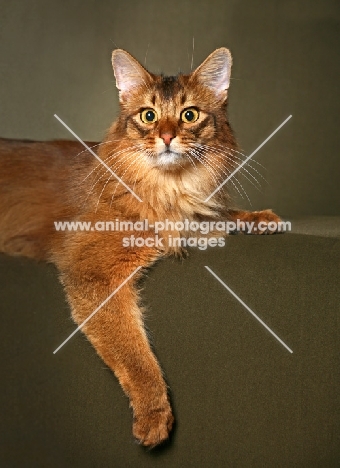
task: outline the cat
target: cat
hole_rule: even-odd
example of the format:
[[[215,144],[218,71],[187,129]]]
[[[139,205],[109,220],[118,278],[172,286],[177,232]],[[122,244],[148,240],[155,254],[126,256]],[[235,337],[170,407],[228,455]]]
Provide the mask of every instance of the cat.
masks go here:
[[[0,252],[53,262],[57,266],[75,322],[80,325],[112,294],[110,299],[87,321],[82,330],[106,364],[113,371],[129,399],[133,412],[133,435],[143,446],[154,447],[167,439],[174,421],[166,385],[159,364],[150,348],[143,324],[143,311],[139,303],[138,283],[146,269],[161,257],[173,253],[181,256],[182,246],[173,247],[169,241],[170,235],[181,239],[194,234],[173,229],[163,231],[155,245],[149,245],[145,240],[155,237],[154,224],[160,221],[242,220],[255,222],[255,233],[260,221],[281,221],[271,210],[251,212],[232,209],[226,190],[219,190],[209,198],[212,193],[240,163],[240,153],[227,116],[227,101],[232,61],[229,49],[219,48],[210,54],[202,64],[188,75],[164,76],[150,73],[126,51],[117,48],[112,55],[112,63],[119,95],[120,113],[101,144],[86,142],[105,164],[101,163],[79,143],[74,141],[37,142],[0,139]],[[109,221],[149,221],[149,227],[134,233],[145,241],[143,246],[122,246],[127,231],[58,231],[54,224],[57,220],[86,222]]]

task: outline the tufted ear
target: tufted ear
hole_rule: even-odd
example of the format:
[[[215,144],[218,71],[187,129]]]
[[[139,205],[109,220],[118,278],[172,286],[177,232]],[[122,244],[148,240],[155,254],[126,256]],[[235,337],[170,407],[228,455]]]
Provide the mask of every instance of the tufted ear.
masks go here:
[[[226,48],[219,48],[210,54],[207,58],[192,74],[192,79],[197,79],[202,85],[211,89],[220,98],[226,98],[230,82],[232,59],[230,51]]]
[[[151,78],[150,74],[145,69],[142,65],[128,53],[121,49],[115,49],[112,54],[112,64],[116,81],[116,85],[119,90],[120,99],[125,95],[125,94],[142,85],[147,86]]]

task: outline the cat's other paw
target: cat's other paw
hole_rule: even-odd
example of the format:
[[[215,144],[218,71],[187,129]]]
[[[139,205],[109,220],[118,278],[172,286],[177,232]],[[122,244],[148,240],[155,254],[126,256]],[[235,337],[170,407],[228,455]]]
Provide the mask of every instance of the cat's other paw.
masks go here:
[[[272,234],[280,232],[280,223],[282,222],[281,218],[274,213],[270,208],[266,210],[250,212],[247,217],[248,229],[247,234]]]
[[[168,402],[161,407],[152,409],[145,413],[135,415],[133,426],[133,434],[139,443],[147,447],[152,448],[164,442],[168,437],[174,422],[174,418],[171,409],[170,405]]]

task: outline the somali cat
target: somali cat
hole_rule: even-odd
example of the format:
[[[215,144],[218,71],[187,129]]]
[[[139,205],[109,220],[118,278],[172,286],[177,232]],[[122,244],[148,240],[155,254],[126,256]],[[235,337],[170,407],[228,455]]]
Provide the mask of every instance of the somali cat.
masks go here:
[[[60,232],[55,229],[54,221],[91,221],[116,220],[137,222],[147,220],[150,224],[167,219],[175,221],[227,220],[260,221],[280,221],[271,210],[252,212],[232,210],[225,190],[220,190],[206,202],[210,194],[240,164],[240,156],[226,113],[231,67],[231,54],[226,48],[216,49],[192,74],[169,77],[152,75],[124,50],[114,50],[112,60],[120,101],[120,114],[109,130],[101,145],[90,144],[106,166],[102,164],[79,143],[68,141],[37,142],[0,140],[0,251],[53,262],[58,267],[75,322],[80,325],[118,288],[123,285],[82,328],[84,332],[98,353],[115,374],[128,397],[133,411],[133,434],[141,444],[152,447],[167,439],[174,420],[162,371],[151,349],[144,329],[137,284],[145,269],[162,256],[181,249],[171,247],[163,233],[164,244],[123,247],[123,239],[127,232],[116,231]],[[152,238],[154,231],[150,228],[134,233],[141,238]],[[138,267],[142,267],[128,282],[124,282]],[[181,231],[171,235],[184,236],[189,234]],[[126,188],[130,187],[139,199]]]

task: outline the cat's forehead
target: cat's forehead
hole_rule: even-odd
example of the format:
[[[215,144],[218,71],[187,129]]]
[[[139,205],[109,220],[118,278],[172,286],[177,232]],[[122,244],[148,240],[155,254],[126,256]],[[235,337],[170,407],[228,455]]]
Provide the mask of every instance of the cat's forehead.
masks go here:
[[[175,76],[159,76],[155,83],[155,90],[159,97],[164,100],[172,100],[175,98],[182,97],[184,93],[184,87],[179,78]]]
[[[182,107],[188,104],[193,106],[195,98],[194,89],[187,85],[188,78],[182,75],[176,76],[165,76],[161,75],[156,77],[152,86],[147,89],[146,96],[152,106],[158,107],[164,107],[175,108]]]

